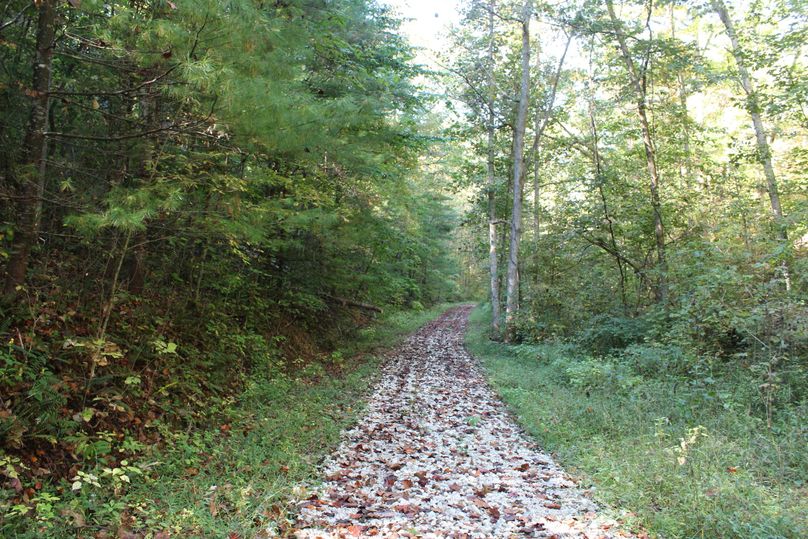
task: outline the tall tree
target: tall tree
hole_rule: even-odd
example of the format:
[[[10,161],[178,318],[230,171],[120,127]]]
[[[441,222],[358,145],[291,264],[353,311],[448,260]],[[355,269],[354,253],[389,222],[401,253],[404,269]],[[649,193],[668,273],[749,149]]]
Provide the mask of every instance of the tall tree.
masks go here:
[[[751,116],[756,138],[758,160],[763,167],[771,208],[777,227],[779,237],[783,240],[787,239],[786,229],[782,221],[783,213],[778,190],[778,184],[772,161],[772,156],[767,134],[762,118],[760,100],[753,80],[746,64],[745,53],[737,35],[736,30],[728,9],[722,0],[711,0],[711,5],[723,24],[731,43],[733,56],[736,62],[740,83],[746,96],[746,108]]]
[[[6,300],[11,300],[16,294],[16,288],[24,282],[29,263],[30,256],[38,235],[47,162],[48,140],[45,134],[49,124],[50,90],[56,19],[56,0],[44,0],[34,3],[38,11],[32,86],[26,93],[30,96],[31,102],[28,125],[26,129],[19,162],[13,171],[17,185],[17,214],[13,241],[7,267],[7,273],[3,289],[3,295]]]
[[[506,340],[510,341],[513,337],[513,323],[519,307],[519,254],[522,226],[522,180],[524,173],[524,142],[529,103],[530,67],[531,54],[530,45],[530,21],[532,17],[533,4],[532,0],[525,0],[522,10],[521,23],[522,42],[521,47],[521,75],[519,99],[514,127],[512,156],[513,164],[512,184],[513,192],[513,204],[510,222],[510,240],[507,275],[506,328]]]
[[[648,104],[646,87],[648,66],[650,61],[652,34],[641,64],[637,65],[627,44],[627,38],[621,22],[616,15],[613,0],[605,0],[614,35],[618,43],[620,54],[625,65],[635,96],[638,116],[641,128],[649,179],[650,194],[654,223],[654,231],[656,246],[658,280],[655,289],[655,298],[658,304],[664,304],[667,300],[667,267],[665,239],[665,233],[659,191],[660,176],[657,161],[657,152],[652,136],[647,112]],[[651,34],[650,23],[654,5],[650,2],[647,8],[646,27]]]
[[[534,123],[534,134],[531,152],[533,163],[533,197],[534,201],[533,214],[534,254],[536,265],[538,265],[540,254],[539,244],[541,207],[540,203],[541,187],[541,160],[542,138],[551,121],[559,83],[567,54],[571,45],[573,36],[568,34],[564,48],[550,82],[548,93],[545,102],[536,107]],[[541,63],[540,46],[536,46],[536,72],[541,73]]]
[[[500,334],[500,304],[496,226],[497,222],[496,212],[495,139],[496,120],[495,109],[495,96],[496,92],[494,51],[495,47],[495,18],[496,0],[489,0],[487,17],[488,15],[487,83],[487,179],[489,264],[490,284],[490,296],[492,308],[492,331],[496,339]]]

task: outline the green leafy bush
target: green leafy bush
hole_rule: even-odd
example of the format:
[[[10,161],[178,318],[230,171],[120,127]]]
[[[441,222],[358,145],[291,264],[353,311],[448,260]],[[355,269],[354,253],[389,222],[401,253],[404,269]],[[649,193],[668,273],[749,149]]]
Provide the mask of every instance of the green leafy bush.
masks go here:
[[[674,346],[657,344],[634,344],[609,356],[597,357],[578,344],[552,342],[512,346],[488,340],[488,313],[480,308],[474,312],[466,340],[469,350],[482,361],[491,384],[507,403],[526,430],[588,487],[609,513],[655,536],[686,539],[697,537],[770,539],[775,538],[800,539],[808,534],[808,503],[803,493],[808,480],[807,432],[808,402],[787,400],[783,391],[785,374],[782,379],[776,373],[785,367],[780,364],[728,369],[723,359],[712,356],[695,357]],[[770,378],[779,389],[771,393],[763,384]]]
[[[655,343],[647,344],[631,344],[619,353],[616,360],[629,366],[631,370],[644,376],[685,375],[697,361],[696,357],[679,346],[675,345],[666,345]]]
[[[642,342],[649,330],[647,321],[641,318],[629,318],[605,314],[594,316],[584,325],[584,329],[577,335],[577,341],[583,346],[597,354],[605,354],[615,350],[623,349],[632,344]]]

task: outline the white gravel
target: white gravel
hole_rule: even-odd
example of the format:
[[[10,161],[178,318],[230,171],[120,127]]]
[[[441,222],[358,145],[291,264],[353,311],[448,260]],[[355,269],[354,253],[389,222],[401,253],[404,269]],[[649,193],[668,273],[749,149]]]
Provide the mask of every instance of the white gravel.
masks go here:
[[[352,429],[346,432],[342,444],[324,466],[326,481],[301,502],[295,535],[298,539],[368,537],[401,538],[465,538],[564,537],[597,538],[631,537],[613,522],[599,518],[596,506],[551,459],[527,438],[486,383],[475,360],[464,349],[463,336],[470,307],[455,308],[417,332],[392,354],[384,368],[381,380],[369,400],[366,416]]]

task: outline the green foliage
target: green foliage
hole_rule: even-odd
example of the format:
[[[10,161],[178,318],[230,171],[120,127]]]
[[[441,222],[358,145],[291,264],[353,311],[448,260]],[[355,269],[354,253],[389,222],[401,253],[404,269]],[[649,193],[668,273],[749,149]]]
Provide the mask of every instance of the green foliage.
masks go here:
[[[426,96],[414,81],[421,74],[390,10],[370,0],[259,2],[232,0],[12,2],[0,10],[0,110],[0,262],[22,253],[15,241],[31,231],[25,214],[36,215],[25,280],[13,283],[14,297],[0,298],[0,430],[3,458],[20,478],[0,477],[0,535],[39,536],[166,531],[178,536],[239,534],[283,517],[274,506],[293,483],[313,471],[313,456],[324,452],[353,411],[347,412],[371,378],[373,361],[359,365],[344,343],[391,337],[400,330],[368,329],[378,322],[400,328],[431,314],[431,307],[459,296],[451,236],[459,220],[443,185],[422,173],[418,155],[428,150]],[[46,5],[56,9],[46,158],[41,194],[24,194],[40,177],[27,148],[39,11]],[[225,478],[225,464],[242,463],[239,486]],[[413,307],[420,317],[396,313]],[[317,414],[333,410],[333,422]]]
[[[587,322],[584,329],[578,334],[578,341],[585,347],[599,354],[604,354],[614,350],[619,350],[643,341],[648,331],[647,321],[641,319],[601,314],[593,317]]]
[[[628,511],[614,516],[664,537],[703,537],[796,538],[806,534],[804,486],[806,481],[805,424],[807,412],[804,401],[780,402],[771,413],[771,424],[767,426],[766,397],[758,388],[760,382],[754,369],[719,374],[714,364],[659,345],[633,345],[613,356],[593,357],[576,345],[555,343],[509,346],[489,341],[485,335],[490,314],[479,308],[474,312],[466,342],[471,352],[482,360],[492,385],[512,409],[522,425],[564,465],[594,487],[595,497],[612,508]]]
[[[373,354],[375,348],[395,345],[400,339],[448,308],[449,304],[415,312],[390,312],[343,348],[332,353],[330,363],[312,364],[329,371],[328,377],[304,369],[288,374],[269,376],[261,370],[249,376],[241,393],[236,397],[208,397],[206,414],[193,430],[178,429],[160,420],[151,421],[143,434],[102,432],[92,435],[80,432],[66,440],[81,457],[79,470],[58,482],[43,482],[37,495],[24,504],[14,504],[12,492],[0,490],[0,534],[16,537],[88,537],[98,528],[125,533],[168,533],[181,536],[226,536],[232,532],[249,538],[269,529],[280,530],[287,528],[293,508],[288,505],[293,489],[315,477],[320,459],[337,444],[340,432],[363,410],[361,400],[374,380],[380,357]],[[6,479],[22,477],[21,488],[30,488],[38,479],[25,477],[26,466],[19,458],[0,452],[0,472]],[[141,442],[157,437],[161,440],[159,444]]]
[[[677,345],[688,353],[718,355],[728,360],[737,354],[766,355],[766,347],[787,349],[789,358],[808,357],[802,338],[807,320],[805,279],[806,179],[802,147],[806,132],[799,80],[807,65],[798,40],[806,35],[806,2],[768,0],[728,6],[740,37],[740,58],[751,68],[756,89],[751,96],[738,84],[738,60],[709,1],[697,8],[679,3],[613,2],[618,20],[612,21],[605,2],[572,2],[543,11],[539,19],[564,32],[534,32],[531,50],[540,52],[531,69],[531,126],[528,130],[522,242],[520,246],[520,312],[510,319],[510,333],[525,343],[572,336],[598,354],[648,341]],[[513,93],[518,81],[521,40],[516,26],[495,17],[492,39],[489,35],[486,1],[467,2],[446,62],[453,70],[447,84],[463,101],[464,107],[448,130],[462,148],[456,167],[460,185],[475,191],[466,219],[470,229],[469,267],[486,268],[488,255],[489,193],[494,194],[494,218],[505,222],[498,228],[499,278],[501,283],[509,245],[512,186],[503,171],[510,170],[514,114]],[[658,213],[649,200],[647,150],[652,151],[659,179],[660,216],[664,226],[665,268],[657,261],[654,216]],[[777,187],[767,187],[750,111],[760,112],[770,145]],[[649,149],[642,138],[637,98],[651,121]],[[717,41],[702,42],[704,25],[719,29]],[[617,37],[625,37],[628,58],[641,73],[631,73]],[[660,306],[655,293],[663,279],[667,290],[666,302]],[[487,173],[489,151],[493,157],[494,185],[489,189]],[[474,289],[485,290],[488,276],[478,270]],[[773,217],[772,198],[779,196],[783,217]],[[497,10],[510,15],[516,3],[497,3]],[[558,65],[569,35],[572,39],[565,65]],[[548,97],[555,86],[560,100],[548,110]],[[495,132],[489,144],[489,113],[494,115]],[[488,59],[488,45],[493,44],[493,59]],[[640,90],[632,79],[641,76]]]

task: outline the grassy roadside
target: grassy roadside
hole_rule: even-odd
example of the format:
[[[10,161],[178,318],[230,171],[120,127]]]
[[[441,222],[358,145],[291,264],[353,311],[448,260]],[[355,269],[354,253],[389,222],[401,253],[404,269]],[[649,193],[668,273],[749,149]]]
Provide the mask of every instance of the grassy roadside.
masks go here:
[[[341,430],[355,420],[362,407],[362,398],[374,380],[380,360],[374,350],[391,346],[451,306],[441,305],[425,311],[386,313],[376,324],[361,331],[359,337],[332,355],[332,364],[308,370],[305,378],[280,377],[252,382],[239,398],[212,403],[211,417],[220,418],[206,430],[177,431],[155,421],[153,425],[165,442],[158,447],[144,445],[132,440],[110,440],[111,451],[125,458],[113,469],[100,467],[81,471],[82,484],[77,488],[66,481],[31,491],[37,507],[33,513],[3,505],[0,495],[0,536],[25,538],[44,537],[123,537],[130,538],[207,537],[249,538],[267,536],[266,530],[279,524],[282,529],[289,514],[285,504],[296,485],[314,477],[318,463],[336,444]]]
[[[681,377],[641,374],[593,359],[571,345],[557,344],[507,346],[487,339],[490,316],[480,307],[473,312],[466,338],[467,349],[482,361],[491,384],[509,406],[525,429],[585,483],[594,486],[597,500],[611,507],[622,509],[624,522],[645,527],[653,535],[669,538],[795,538],[808,536],[806,491],[808,464],[804,408],[782,412],[771,429],[745,404],[734,380],[716,381],[716,387],[706,391]]]

